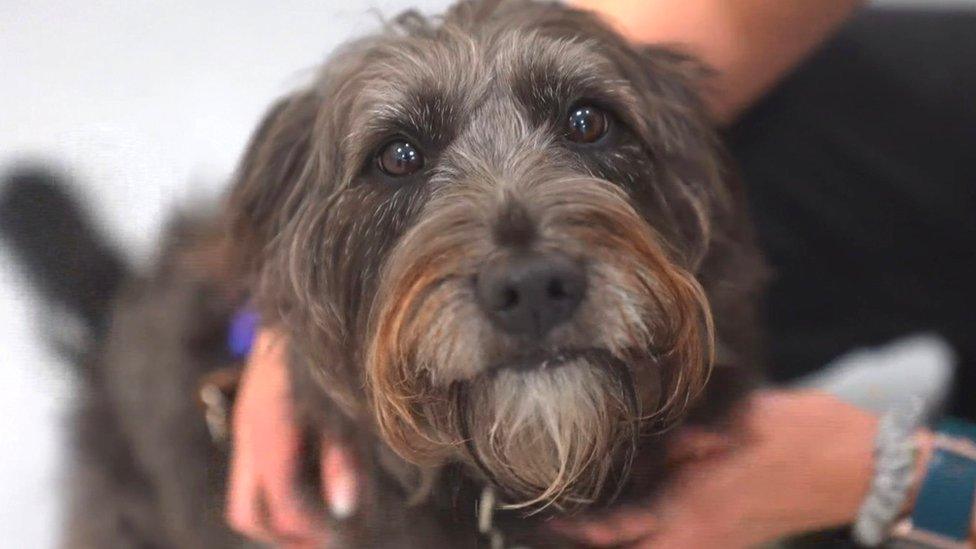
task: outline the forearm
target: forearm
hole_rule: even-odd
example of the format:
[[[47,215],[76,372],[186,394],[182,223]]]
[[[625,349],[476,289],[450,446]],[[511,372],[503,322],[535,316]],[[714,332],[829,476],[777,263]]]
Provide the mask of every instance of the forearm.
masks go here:
[[[572,0],[577,6],[602,13],[633,41],[644,43],[674,43],[696,55],[717,72],[716,76],[702,92],[715,120],[724,124],[731,121],[818,46],[850,16],[864,0]]]

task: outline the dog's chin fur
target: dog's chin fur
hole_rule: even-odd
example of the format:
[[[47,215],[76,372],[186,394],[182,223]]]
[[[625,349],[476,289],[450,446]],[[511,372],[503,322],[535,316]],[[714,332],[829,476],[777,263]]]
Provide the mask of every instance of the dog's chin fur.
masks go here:
[[[640,430],[652,419],[679,418],[702,390],[713,356],[713,323],[708,299],[694,276],[668,253],[652,226],[634,208],[628,196],[608,180],[570,174],[542,154],[513,153],[505,174],[478,173],[431,201],[389,255],[374,302],[370,352],[366,366],[367,390],[383,440],[408,461],[434,467],[459,459],[499,488],[512,507],[566,511],[603,499],[614,492],[607,479],[622,482]],[[535,218],[533,247],[558,251],[585,265],[588,291],[574,317],[535,341],[500,332],[474,304],[471,286],[481,264],[514,252],[492,237],[501,210],[510,226],[513,206],[519,216]],[[545,364],[548,359],[559,363],[565,354],[581,353],[574,364]],[[535,370],[516,367],[534,357],[541,362]],[[662,359],[650,362],[634,358],[651,354]]]
[[[468,409],[460,412],[466,415],[471,437],[462,458],[483,469],[489,480],[502,488],[511,499],[508,507],[545,509],[548,504],[564,510],[592,503],[600,496],[606,483],[626,478],[629,454],[634,452],[640,411],[628,379],[621,379],[605,365],[592,363],[583,357],[555,368],[540,368],[529,372],[505,370],[473,384],[468,393]]]

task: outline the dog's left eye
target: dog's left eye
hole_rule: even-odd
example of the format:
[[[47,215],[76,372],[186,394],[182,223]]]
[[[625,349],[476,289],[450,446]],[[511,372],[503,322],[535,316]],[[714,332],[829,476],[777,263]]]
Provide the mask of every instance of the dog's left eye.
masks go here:
[[[593,143],[600,140],[608,131],[610,123],[609,116],[604,110],[588,105],[579,105],[571,108],[568,117],[567,138],[575,143]]]
[[[410,175],[421,169],[424,164],[424,158],[420,151],[413,143],[401,138],[389,142],[380,149],[377,156],[377,162],[382,172],[395,177],[400,177]]]

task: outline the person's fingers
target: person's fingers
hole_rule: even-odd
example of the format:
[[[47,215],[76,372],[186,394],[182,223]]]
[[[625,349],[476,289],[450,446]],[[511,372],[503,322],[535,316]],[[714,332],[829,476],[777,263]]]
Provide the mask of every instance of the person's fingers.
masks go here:
[[[231,466],[227,497],[226,520],[234,530],[250,538],[266,542],[271,542],[273,537],[262,521],[258,497],[260,490],[251,455],[245,452],[234,452],[231,457]]]
[[[554,523],[554,528],[566,535],[594,546],[613,546],[633,543],[645,538],[655,532],[657,528],[657,522],[650,511],[642,507],[628,507],[614,512],[598,519],[576,520],[571,521],[565,520]]]
[[[231,527],[247,536],[264,541],[304,541],[312,536],[312,523],[295,492],[294,485],[301,436],[293,423],[286,367],[284,363],[283,348],[272,332],[262,332],[258,337],[255,348],[241,379],[239,397],[233,412],[233,445],[227,507],[227,520]]]
[[[319,549],[323,546],[323,542],[318,540],[289,541],[277,541],[276,546],[282,549]]]
[[[554,527],[565,534],[595,546],[608,546],[629,544],[641,542],[659,530],[661,526],[660,520],[655,520],[655,513],[648,507],[627,507],[597,519],[554,522]],[[735,444],[734,438],[727,434],[695,429],[682,432],[673,442],[667,458],[674,463],[689,462],[693,464],[722,454],[733,448]]]
[[[718,547],[734,547],[730,540],[712,540],[707,544],[705,540],[709,539],[709,525],[707,524],[689,522],[687,514],[679,511],[675,513],[658,513],[665,515],[658,522],[656,531],[648,532],[633,542],[633,549],[665,549],[675,547],[679,547],[683,549],[692,549]]]
[[[265,438],[267,445],[262,447],[260,474],[268,509],[267,518],[271,530],[276,536],[295,537],[311,537],[314,533],[313,521],[296,491],[295,481],[298,468],[300,437],[298,430],[288,424],[283,424],[273,433],[269,432]]]
[[[668,450],[668,459],[675,464],[688,461],[698,461],[719,455],[734,448],[736,443],[734,435],[699,429],[690,429],[677,436]]]
[[[231,454],[231,462],[227,496],[227,521],[233,529],[251,538],[267,542],[272,541],[272,536],[263,518],[263,514],[259,499],[261,495],[260,479],[255,461],[251,433],[243,424],[239,409],[235,411],[233,435],[234,439],[234,449]]]
[[[683,528],[668,528],[642,539],[630,547],[634,549],[668,549],[672,548],[693,549],[711,549],[717,547],[732,549],[743,549],[754,545],[741,543],[729,536],[720,536],[709,530],[686,524]]]
[[[323,497],[330,512],[335,519],[343,520],[353,515],[357,509],[359,501],[359,484],[355,464],[348,450],[339,444],[332,444],[328,441],[323,441],[323,448],[321,466],[321,478],[323,489]]]
[[[250,421],[253,407],[257,406],[260,394],[254,380],[255,376],[263,373],[262,365],[249,363],[241,378],[238,399],[232,411],[232,450],[230,458],[230,470],[227,494],[226,520],[233,529],[246,536],[267,542],[271,542],[271,535],[263,521],[259,498],[261,494],[259,469],[255,459],[253,426]]]

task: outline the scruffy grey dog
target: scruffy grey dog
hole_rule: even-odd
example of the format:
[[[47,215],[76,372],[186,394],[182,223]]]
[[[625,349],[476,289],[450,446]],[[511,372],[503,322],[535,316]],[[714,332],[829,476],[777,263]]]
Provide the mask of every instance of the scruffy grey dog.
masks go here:
[[[360,514],[332,526],[334,541],[354,546],[473,546],[487,541],[477,533],[473,508],[484,487],[493,487],[501,504],[494,523],[509,544],[568,546],[542,523],[544,518],[646,497],[668,472],[662,458],[674,426],[692,421],[719,429],[756,378],[755,307],[763,271],[738,188],[724,168],[720,143],[695,94],[704,73],[694,61],[663,48],[634,48],[592,15],[556,4],[519,0],[462,1],[437,20],[406,13],[378,34],[350,43],[330,59],[312,84],[277,102],[259,128],[242,161],[220,221],[179,221],[153,274],[123,282],[120,268],[98,283],[90,265],[73,273],[73,284],[51,282],[48,294],[71,304],[72,291],[92,286],[116,297],[108,320],[95,305],[86,314],[95,335],[82,357],[90,389],[81,413],[76,494],[68,545],[82,547],[222,547],[242,544],[220,524],[224,451],[210,443],[195,396],[203,376],[230,363],[222,342],[229,316],[246,301],[289,336],[294,398],[309,433],[327,433],[353,450],[367,477]],[[51,245],[69,249],[97,239],[81,230],[58,232],[26,215],[9,228],[30,263],[32,231],[53,234]],[[91,245],[83,264],[114,262]],[[39,202],[55,200],[56,191],[37,191]],[[314,491],[314,470],[301,483]],[[310,465],[318,448],[308,444]]]

